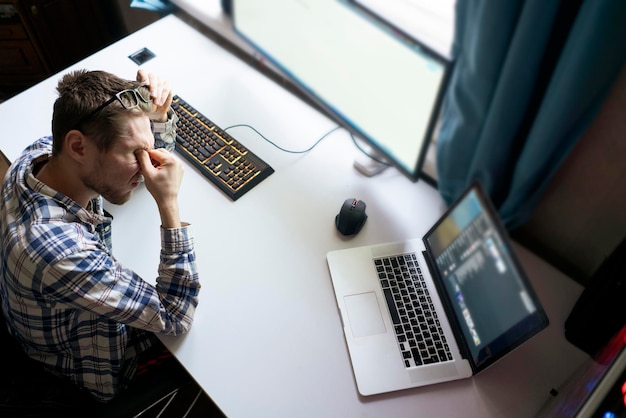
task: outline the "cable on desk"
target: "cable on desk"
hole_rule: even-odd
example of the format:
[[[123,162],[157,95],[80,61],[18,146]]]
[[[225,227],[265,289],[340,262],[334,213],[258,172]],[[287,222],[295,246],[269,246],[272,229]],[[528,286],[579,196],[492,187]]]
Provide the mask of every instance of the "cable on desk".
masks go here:
[[[311,146],[307,149],[300,151],[289,150],[282,147],[278,145],[266,137],[256,129],[250,125],[246,124],[237,124],[224,128],[225,132],[232,128],[242,127],[246,127],[252,130],[267,142],[283,152],[297,154],[307,153],[313,149],[323,140],[332,133],[337,130],[341,128],[341,126],[337,126],[325,134],[320,138]]]
[[[289,150],[282,147],[278,145],[266,137],[255,128],[250,125],[246,124],[236,124],[224,128],[224,131],[228,131],[230,129],[240,127],[245,127],[250,129],[258,135],[267,142],[275,147],[280,150],[287,153],[298,154],[306,153],[312,150],[327,137],[335,131],[342,128],[341,126],[336,126],[321,137],[312,145],[308,148],[304,150],[300,151]],[[371,155],[367,152],[359,145],[354,136],[351,132],[348,132],[354,144],[358,150],[368,157],[380,164],[387,165],[389,166],[390,164],[384,161],[382,161]]]
[[[385,161],[383,161],[373,156],[366,151],[360,146],[356,140],[356,139],[352,133],[350,133],[351,138],[356,148],[369,158],[380,164],[387,166],[391,166],[391,164]]]

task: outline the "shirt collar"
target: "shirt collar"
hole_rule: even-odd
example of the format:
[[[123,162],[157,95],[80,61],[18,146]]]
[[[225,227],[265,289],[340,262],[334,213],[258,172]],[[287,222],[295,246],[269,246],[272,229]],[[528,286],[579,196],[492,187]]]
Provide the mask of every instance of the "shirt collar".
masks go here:
[[[36,165],[41,164],[50,157],[47,155],[42,155],[32,160],[30,166],[25,174],[26,178],[26,184],[33,192],[38,193],[58,202],[59,206],[67,212],[63,217],[73,216],[79,219],[80,221],[94,226],[112,220],[107,216],[103,214],[102,201],[101,197],[96,198],[91,200],[87,208],[84,208],[72,199],[50,187],[36,178],[33,172]]]

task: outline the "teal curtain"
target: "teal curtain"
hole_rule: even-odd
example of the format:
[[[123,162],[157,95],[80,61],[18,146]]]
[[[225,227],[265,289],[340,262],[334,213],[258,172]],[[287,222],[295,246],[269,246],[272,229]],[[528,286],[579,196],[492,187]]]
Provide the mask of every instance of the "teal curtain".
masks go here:
[[[454,67],[442,109],[442,119],[437,145],[438,186],[443,199],[451,203],[472,180],[479,179],[490,194],[506,226],[511,229],[521,226],[532,214],[551,178],[596,114],[625,62],[626,54],[626,0],[457,0],[455,36],[452,51]]]

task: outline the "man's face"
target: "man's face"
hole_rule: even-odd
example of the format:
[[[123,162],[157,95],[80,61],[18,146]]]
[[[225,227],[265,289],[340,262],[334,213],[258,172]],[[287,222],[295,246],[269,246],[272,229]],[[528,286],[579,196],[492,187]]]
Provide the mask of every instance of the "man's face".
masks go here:
[[[127,135],[118,138],[115,144],[106,152],[94,153],[95,157],[91,169],[83,179],[84,184],[102,196],[112,204],[122,204],[129,200],[134,190],[143,180],[139,164],[135,155],[136,150],[148,150],[154,148],[154,137],[150,128],[150,123],[148,117],[141,116],[128,119],[128,126]]]

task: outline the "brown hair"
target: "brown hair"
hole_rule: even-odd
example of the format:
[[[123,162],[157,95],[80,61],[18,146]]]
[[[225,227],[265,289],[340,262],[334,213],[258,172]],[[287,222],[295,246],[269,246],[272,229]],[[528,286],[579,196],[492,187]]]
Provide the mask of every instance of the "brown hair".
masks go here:
[[[125,133],[127,118],[143,114],[150,114],[153,104],[140,102],[140,108],[126,109],[116,100],[92,115],[92,112],[119,92],[126,89],[132,89],[142,86],[141,82],[123,79],[113,74],[103,71],[76,70],[63,76],[57,86],[58,97],[54,104],[52,123],[53,145],[53,155],[61,152],[65,135],[72,129],[79,130],[92,139],[101,151],[107,151],[118,137]],[[149,97],[149,91],[147,87],[141,87],[142,96]]]

